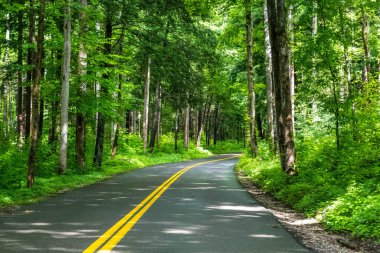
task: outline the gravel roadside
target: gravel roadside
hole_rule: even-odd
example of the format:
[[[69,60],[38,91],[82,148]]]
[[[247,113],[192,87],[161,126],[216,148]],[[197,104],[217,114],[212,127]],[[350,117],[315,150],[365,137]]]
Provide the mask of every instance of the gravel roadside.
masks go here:
[[[372,241],[368,240],[365,241],[351,238],[347,235],[334,233],[324,230],[323,226],[315,219],[311,218],[307,218],[304,214],[295,212],[295,211],[276,199],[270,194],[260,189],[254,185],[248,177],[241,172],[235,171],[239,182],[256,200],[271,212],[272,212],[281,224],[285,227],[304,245],[317,253],[355,253],[359,252],[374,253],[380,253],[380,245]]]

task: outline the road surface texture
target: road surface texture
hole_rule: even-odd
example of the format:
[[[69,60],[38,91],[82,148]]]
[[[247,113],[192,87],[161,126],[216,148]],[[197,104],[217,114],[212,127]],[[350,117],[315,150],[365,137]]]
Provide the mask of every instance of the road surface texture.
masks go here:
[[[113,252],[148,253],[211,253],[217,252],[234,253],[255,252],[259,253],[302,252],[311,252],[296,241],[265,208],[259,205],[238,183],[233,172],[233,168],[238,159],[229,154],[191,161],[154,166],[119,175],[103,182],[62,194],[40,203],[25,207],[13,215],[1,217],[0,224],[0,252]]]

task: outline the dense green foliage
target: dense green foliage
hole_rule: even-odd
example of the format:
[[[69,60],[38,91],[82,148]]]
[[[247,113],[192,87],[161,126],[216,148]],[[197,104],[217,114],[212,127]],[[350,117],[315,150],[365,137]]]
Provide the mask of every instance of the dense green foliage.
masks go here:
[[[162,136],[162,140],[160,148],[154,154],[144,153],[140,137],[136,135],[123,135],[121,139],[120,154],[116,156],[113,161],[108,154],[101,170],[97,169],[89,168],[85,173],[72,165],[65,175],[57,176],[56,168],[57,166],[57,159],[56,155],[49,154],[49,151],[43,151],[42,147],[38,156],[40,165],[36,179],[36,186],[31,189],[25,188],[25,164],[27,160],[27,151],[22,151],[22,153],[15,153],[9,152],[0,156],[0,162],[2,165],[0,173],[1,190],[0,191],[0,208],[8,207],[16,205],[32,203],[63,191],[78,188],[107,178],[113,175],[152,165],[171,162],[176,162],[209,156],[213,153],[199,150],[192,144],[187,152],[182,147],[177,154],[172,152],[174,144],[172,136]]]
[[[289,177],[282,172],[278,159],[268,150],[266,145],[261,145],[261,156],[255,159],[245,156],[239,162],[238,169],[248,175],[254,183],[271,193],[277,198],[293,207],[299,212],[303,212],[312,217],[316,216],[328,229],[350,232],[353,236],[372,238],[380,240],[380,204],[380,190],[379,186],[380,174],[380,162],[378,156],[379,148],[366,146],[361,149],[347,148],[338,153],[331,138],[325,137],[314,138],[310,136],[304,138],[297,143],[298,151],[298,177]]]

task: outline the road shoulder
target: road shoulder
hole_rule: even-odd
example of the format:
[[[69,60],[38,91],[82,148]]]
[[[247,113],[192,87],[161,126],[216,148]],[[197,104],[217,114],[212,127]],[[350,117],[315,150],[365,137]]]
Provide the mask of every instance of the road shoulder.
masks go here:
[[[347,253],[364,252],[373,253],[380,252],[379,246],[369,241],[354,240],[347,236],[326,231],[320,223],[315,219],[311,218],[307,218],[304,214],[295,212],[295,211],[276,199],[270,194],[262,190],[253,184],[249,178],[241,172],[235,171],[235,173],[239,182],[251,195],[258,202],[270,211],[284,227],[288,230],[305,246],[317,253],[323,253],[327,252],[332,253]]]

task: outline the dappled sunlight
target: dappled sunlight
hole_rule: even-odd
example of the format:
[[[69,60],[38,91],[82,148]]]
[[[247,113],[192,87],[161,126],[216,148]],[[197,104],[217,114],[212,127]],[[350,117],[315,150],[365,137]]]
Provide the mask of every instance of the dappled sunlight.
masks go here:
[[[308,225],[314,224],[318,224],[319,223],[318,220],[313,218],[309,218],[309,219],[296,220],[292,222],[289,222],[288,224],[299,226]],[[288,222],[284,222],[286,223]]]
[[[261,206],[251,207],[253,206],[240,206],[224,205],[221,205],[217,206],[209,206],[205,208],[208,209],[224,210],[231,211],[237,211],[254,212],[267,212],[269,211],[265,208]]]
[[[163,231],[163,233],[170,234],[193,234],[193,231],[182,229],[167,229]]]
[[[248,237],[257,238],[269,238],[267,239],[274,238],[281,238],[278,236],[267,234],[250,234],[252,235],[248,235]]]

